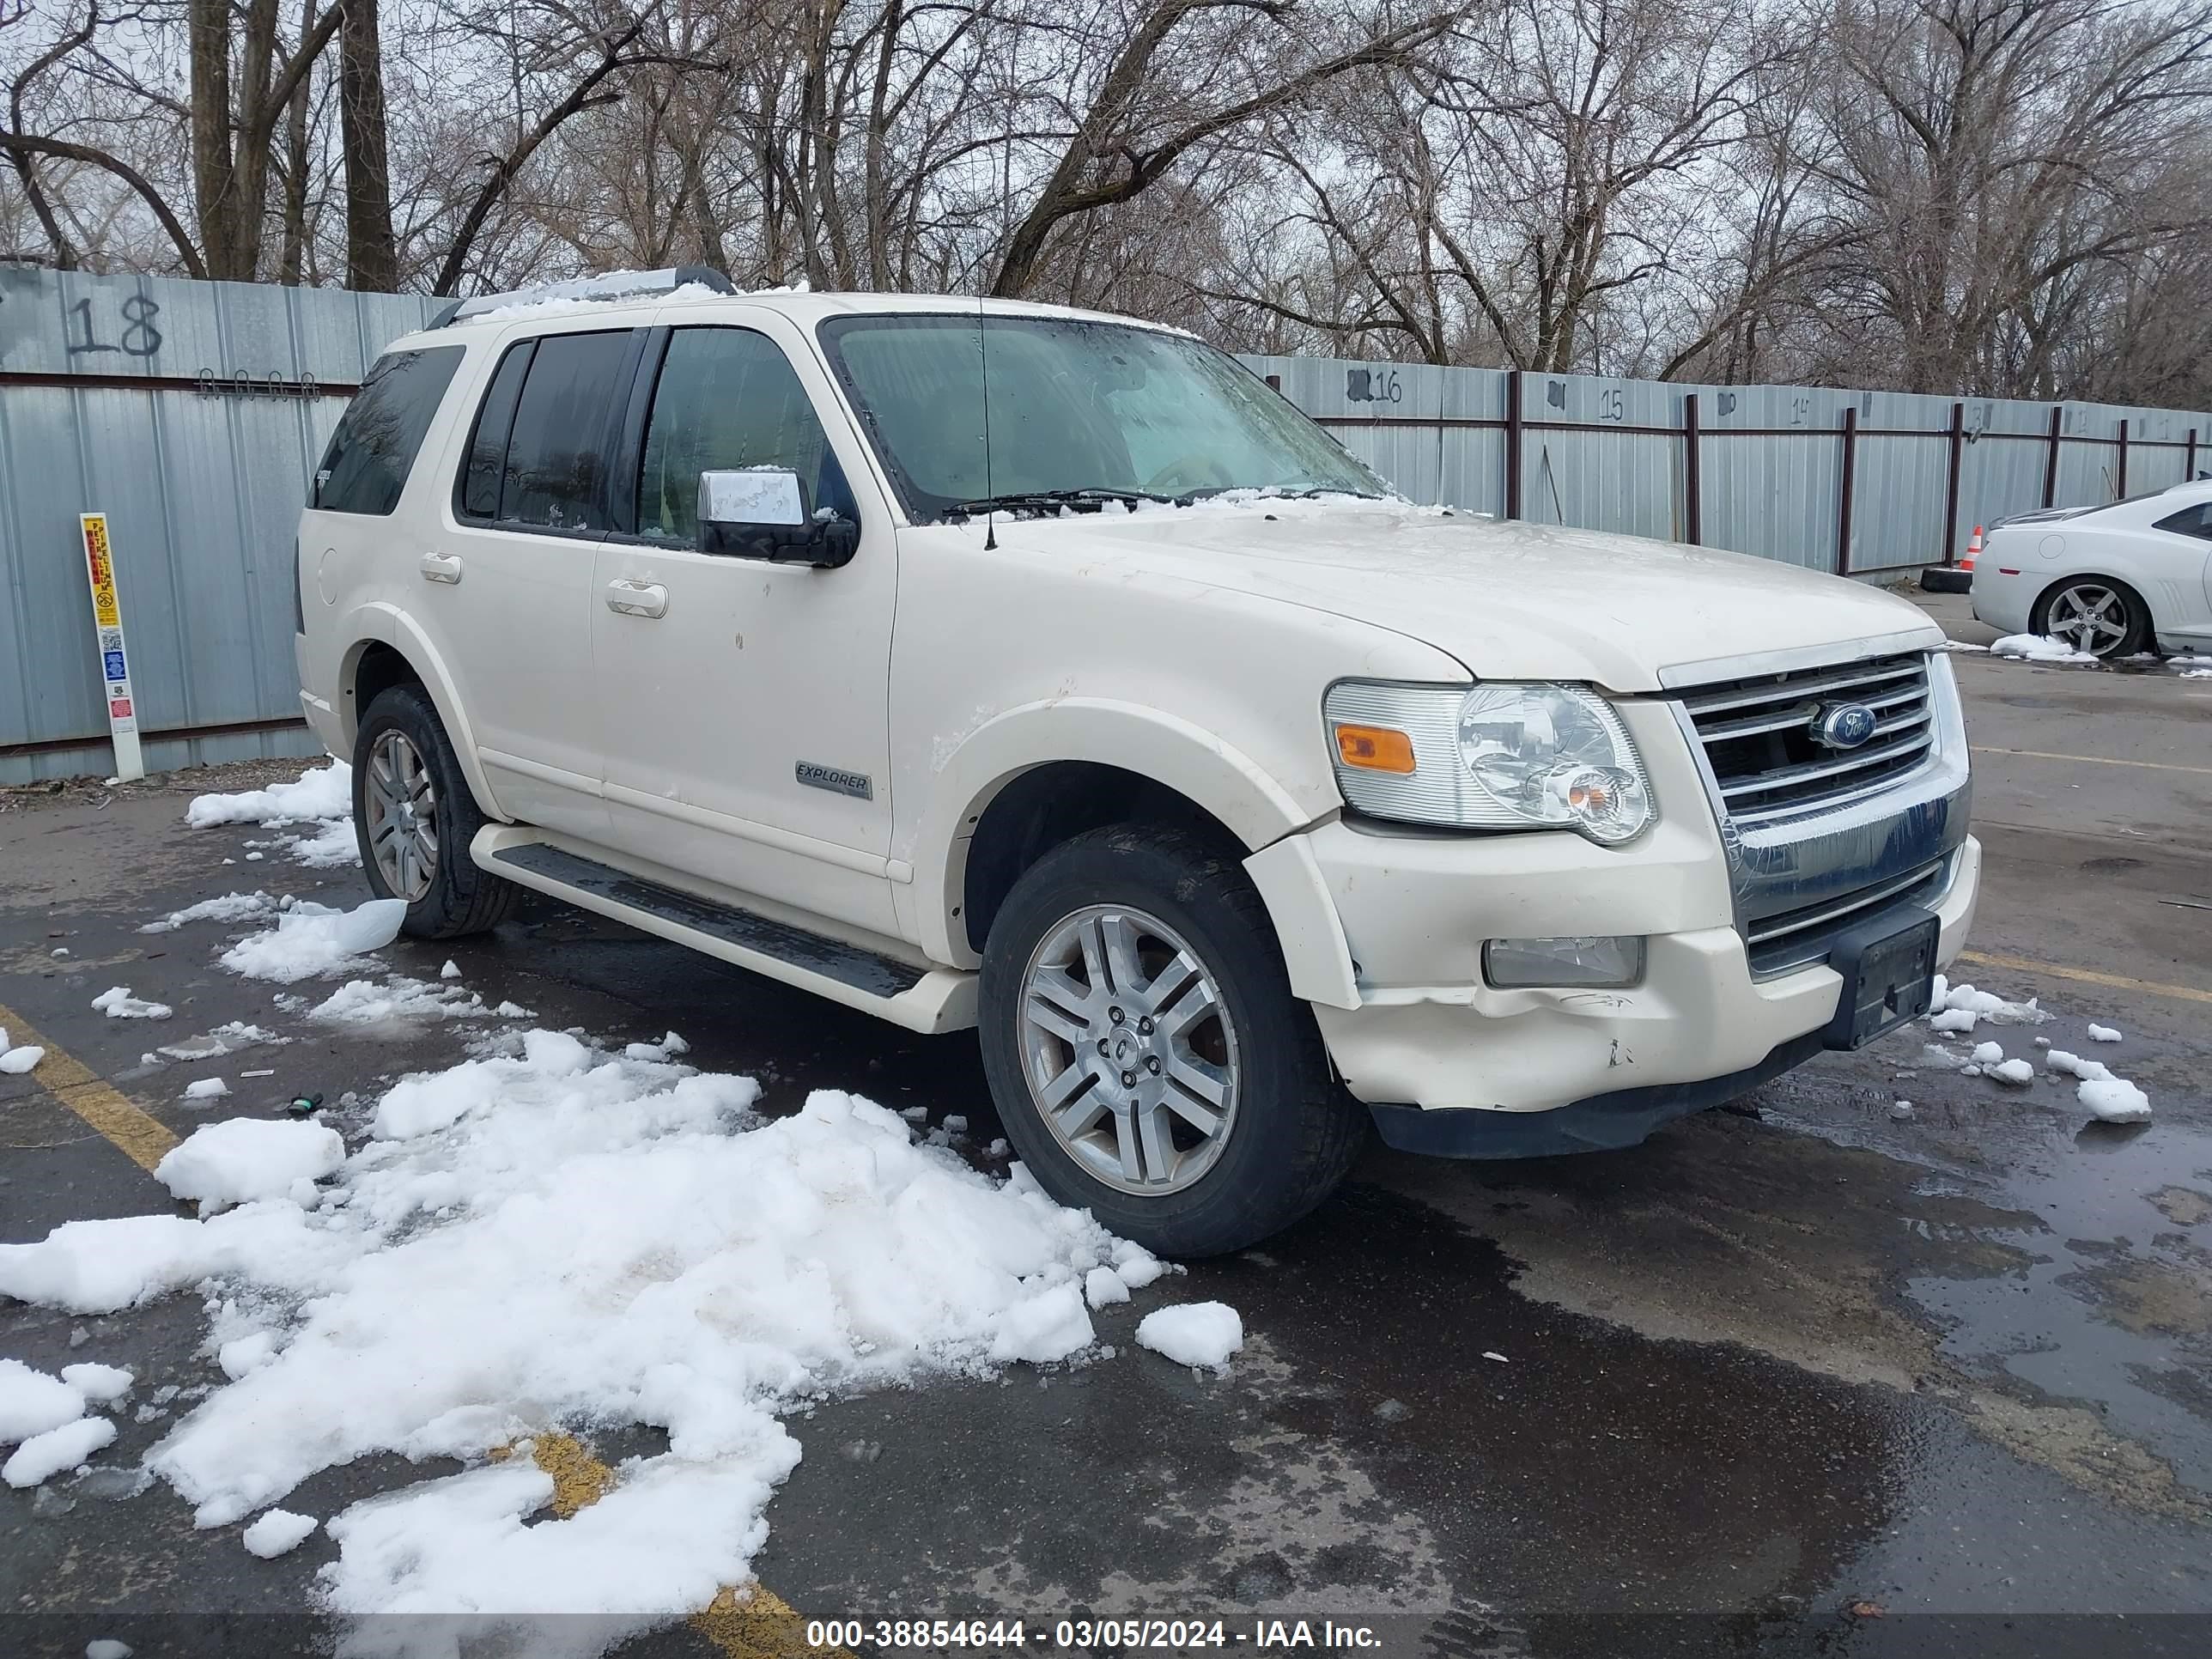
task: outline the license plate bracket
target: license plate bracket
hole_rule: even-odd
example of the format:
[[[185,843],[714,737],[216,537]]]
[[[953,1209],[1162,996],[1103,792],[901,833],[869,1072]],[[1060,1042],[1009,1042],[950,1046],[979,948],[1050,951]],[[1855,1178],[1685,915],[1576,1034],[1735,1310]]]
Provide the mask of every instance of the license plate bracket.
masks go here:
[[[1916,908],[1902,917],[1893,915],[1838,934],[1832,946],[1828,962],[1844,980],[1836,1014],[1823,1036],[1826,1048],[1854,1050],[1929,1011],[1941,921],[1934,914]]]

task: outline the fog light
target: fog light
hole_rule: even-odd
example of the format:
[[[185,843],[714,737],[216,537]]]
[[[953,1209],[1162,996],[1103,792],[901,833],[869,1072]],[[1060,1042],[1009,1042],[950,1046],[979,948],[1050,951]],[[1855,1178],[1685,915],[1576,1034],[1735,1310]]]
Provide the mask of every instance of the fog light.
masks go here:
[[[1489,984],[1500,988],[1551,987],[1619,987],[1634,984],[1643,976],[1645,943],[1643,936],[1568,936],[1552,938],[1501,939],[1486,941],[1483,950],[1484,973]]]

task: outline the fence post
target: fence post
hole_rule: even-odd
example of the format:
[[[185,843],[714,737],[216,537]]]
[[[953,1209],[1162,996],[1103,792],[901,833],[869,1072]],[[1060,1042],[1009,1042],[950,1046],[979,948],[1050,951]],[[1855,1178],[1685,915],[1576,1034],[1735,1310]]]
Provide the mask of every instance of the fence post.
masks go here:
[[[1845,409],[1842,430],[1842,458],[1836,574],[1841,577],[1850,574],[1850,552],[1858,422],[1858,407],[1855,402]]]
[[[1965,440],[1965,408],[1963,401],[1954,401],[1950,429],[1947,506],[1943,535],[1942,562],[1948,565],[1955,562],[1960,501],[1961,474]]]
[[[2119,423],[2115,497],[2124,500],[2128,493],[2127,480],[2130,441],[2130,421],[2124,418]]]
[[[2197,472],[2197,455],[2198,438],[2198,428],[2192,426],[2188,431],[2185,458],[2185,482],[2194,482]]]
[[[1685,479],[1685,505],[1686,541],[1692,545],[1702,545],[1701,477],[1701,445],[1698,394],[1690,393],[1684,398]]]
[[[2063,405],[2054,405],[2051,411],[2042,506],[2046,509],[2055,506],[2063,437]]]
[[[1510,521],[1522,518],[1522,371],[1517,368],[1509,371],[1507,391],[1508,398],[1505,431],[1505,518]]]

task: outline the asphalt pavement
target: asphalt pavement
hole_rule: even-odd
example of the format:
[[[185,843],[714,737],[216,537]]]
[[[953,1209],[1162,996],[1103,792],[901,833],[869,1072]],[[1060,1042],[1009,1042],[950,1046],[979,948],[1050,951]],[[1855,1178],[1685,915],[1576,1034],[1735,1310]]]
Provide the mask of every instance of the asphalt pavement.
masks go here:
[[[1340,1198],[1265,1248],[1193,1267],[1180,1293],[1237,1305],[1249,1338],[1227,1376],[1205,1378],[1133,1349],[1131,1306],[1097,1317],[1122,1360],[836,1400],[793,1425],[806,1455],[770,1508],[760,1581],[804,1618],[1024,1617],[1204,1616],[1263,1648],[1271,1616],[1364,1626],[1390,1653],[2212,1651],[2212,684],[2161,668],[2080,671],[1961,653],[1986,886],[1963,978],[2053,1012],[2038,1034],[2079,1052],[2092,1019],[2126,1033],[2100,1054],[2153,1096],[2148,1126],[2096,1126],[2057,1080],[2014,1091],[1931,1061],[1923,1026],[1810,1066],[1620,1154],[1479,1166],[1370,1152]],[[62,1222],[173,1207],[100,1121],[115,1099],[180,1135],[208,1119],[138,1023],[104,1019],[89,1002],[112,983],[175,1006],[161,1042],[246,1019],[283,1031],[220,1113],[275,1114],[295,1093],[370,1097],[392,1078],[465,1058],[466,1029],[317,1027],[213,963],[215,933],[138,933],[142,922],[200,899],[254,884],[338,903],[365,896],[360,873],[244,859],[259,829],[185,830],[190,793],[244,786],[238,769],[125,787],[0,794],[0,1002],[88,1069],[83,1085],[0,1077],[0,1240],[34,1239]],[[495,934],[447,948],[401,942],[383,954],[395,969],[432,979],[450,954],[472,989],[613,1042],[684,1032],[696,1065],[757,1076],[773,1112],[831,1085],[995,1133],[972,1037],[921,1038],[594,918],[536,901]],[[91,1474],[0,1495],[1,1651],[76,1654],[102,1636],[148,1652],[286,1652],[339,1639],[307,1612],[327,1539],[264,1563],[130,1473],[168,1424],[128,1416]],[[0,1351],[45,1369],[92,1358],[190,1392],[217,1380],[195,1297],[100,1319],[0,1304]],[[433,1470],[374,1459],[315,1476],[292,1505],[318,1514]],[[635,1655],[791,1650],[792,1643],[697,1620],[629,1644]],[[582,1438],[603,1463],[651,1446],[636,1432]],[[1986,641],[1959,601],[1929,599],[1956,640]]]

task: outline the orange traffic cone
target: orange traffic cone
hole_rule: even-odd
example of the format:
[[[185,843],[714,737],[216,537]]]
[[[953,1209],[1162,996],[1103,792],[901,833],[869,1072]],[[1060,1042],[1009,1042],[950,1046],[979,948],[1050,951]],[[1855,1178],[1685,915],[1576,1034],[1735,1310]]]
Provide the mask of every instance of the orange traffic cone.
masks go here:
[[[1960,561],[1959,568],[1970,573],[1974,569],[1976,562],[1984,547],[1984,527],[1978,525],[1974,527],[1965,553]]]

